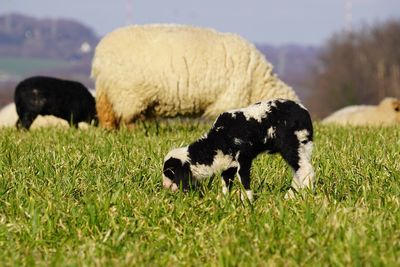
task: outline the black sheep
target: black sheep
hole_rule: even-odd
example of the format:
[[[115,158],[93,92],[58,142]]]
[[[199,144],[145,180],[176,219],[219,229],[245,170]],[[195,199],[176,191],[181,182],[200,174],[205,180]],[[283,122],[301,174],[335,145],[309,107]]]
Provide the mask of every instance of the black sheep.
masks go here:
[[[79,82],[48,77],[37,76],[28,78],[20,82],[15,89],[14,100],[19,118],[17,122],[17,128],[21,128],[29,129],[35,118],[39,115],[52,115],[67,120],[71,126],[77,127],[79,122],[84,122],[97,124],[97,118],[94,98],[87,88]]]

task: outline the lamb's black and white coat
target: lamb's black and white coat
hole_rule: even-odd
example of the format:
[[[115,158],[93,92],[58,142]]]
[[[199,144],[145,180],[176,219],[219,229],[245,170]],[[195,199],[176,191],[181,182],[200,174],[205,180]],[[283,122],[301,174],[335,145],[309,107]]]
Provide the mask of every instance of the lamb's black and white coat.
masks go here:
[[[95,103],[95,99],[86,87],[82,84],[76,81],[64,80],[50,77],[36,76],[21,81],[16,87],[14,95],[14,100],[19,118],[17,122],[17,127],[22,128],[29,129],[35,118],[39,115],[52,115],[66,120],[72,125],[77,126],[79,122],[85,122],[89,123],[93,122],[97,125],[97,119]]]
[[[217,118],[209,132],[203,137],[188,146],[172,150],[165,156],[163,170],[163,186],[176,191],[180,187],[185,190],[197,181],[221,171],[223,181],[223,194],[227,193],[236,174],[246,191],[247,196],[251,201],[253,197],[250,188],[250,171],[253,159],[262,152],[273,153],[279,153],[294,171],[292,187],[295,191],[302,188],[313,188],[314,178],[314,172],[311,162],[311,157],[313,145],[313,127],[309,113],[302,105],[290,100],[276,99],[268,101],[260,102],[245,108],[224,112]],[[294,196],[291,189],[286,196]]]

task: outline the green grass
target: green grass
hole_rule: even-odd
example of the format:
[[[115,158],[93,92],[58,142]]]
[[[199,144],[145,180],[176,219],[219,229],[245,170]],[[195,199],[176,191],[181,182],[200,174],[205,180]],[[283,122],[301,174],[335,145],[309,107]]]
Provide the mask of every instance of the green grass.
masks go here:
[[[0,57],[0,72],[10,73],[16,75],[23,75],[30,72],[40,70],[47,70],[57,68],[62,68],[70,66],[70,63],[60,60],[51,59],[31,58],[27,58],[5,57]]]
[[[291,179],[290,171],[279,156],[262,155],[253,163],[252,184],[258,199],[252,204],[240,202],[239,185],[235,186],[230,197],[222,197],[219,178],[212,183],[204,182],[202,195],[198,192],[172,194],[164,190],[161,184],[161,170],[163,157],[172,148],[187,144],[200,136],[209,126],[201,124],[184,122],[161,124],[158,136],[154,124],[149,124],[148,132],[141,124],[135,131],[124,130],[109,132],[94,128],[87,130],[40,129],[27,132],[5,129],[0,130],[0,266],[36,265],[41,266],[277,266],[400,266],[400,128],[375,129],[327,127],[316,124],[315,147],[313,158],[317,179],[316,194],[307,194],[292,200],[283,200]]]

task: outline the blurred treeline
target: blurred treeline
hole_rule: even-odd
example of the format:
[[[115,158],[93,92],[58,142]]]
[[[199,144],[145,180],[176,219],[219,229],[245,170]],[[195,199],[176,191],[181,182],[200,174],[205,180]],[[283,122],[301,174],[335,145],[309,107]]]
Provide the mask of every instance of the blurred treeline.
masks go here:
[[[310,93],[306,101],[313,115],[321,118],[338,109],[344,106],[356,104],[377,104],[383,97],[388,96],[400,97],[400,21],[391,20],[383,23],[376,24],[373,26],[364,26],[359,30],[352,32],[344,32],[333,35],[327,42],[318,57],[317,64],[311,70],[309,76],[305,78],[309,84],[308,89]]]

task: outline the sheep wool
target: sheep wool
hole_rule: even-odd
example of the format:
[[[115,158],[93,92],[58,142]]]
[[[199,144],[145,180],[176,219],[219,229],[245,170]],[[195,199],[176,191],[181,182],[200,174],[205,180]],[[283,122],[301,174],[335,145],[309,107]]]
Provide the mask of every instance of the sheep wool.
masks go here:
[[[283,98],[298,101],[298,97],[292,88],[279,79],[272,71],[272,66],[255,47],[255,46],[236,34],[218,32],[212,29],[181,25],[136,25],[118,29],[105,36],[100,42],[96,48],[92,66],[92,75],[96,84],[96,106],[100,125],[107,128],[117,128],[120,122],[128,124],[140,118],[151,116],[172,117],[179,115],[201,115],[205,117],[212,118],[226,110],[243,107],[261,100],[277,98]]]
[[[352,125],[357,126],[381,126],[400,125],[400,100],[392,97],[387,97],[382,100],[378,105],[369,105],[349,106],[339,110],[322,120],[322,124]]]
[[[16,108],[14,103],[9,103],[0,110],[0,128],[3,127],[11,127],[15,126],[18,119],[18,115],[16,111]]]

